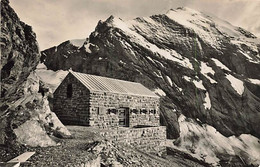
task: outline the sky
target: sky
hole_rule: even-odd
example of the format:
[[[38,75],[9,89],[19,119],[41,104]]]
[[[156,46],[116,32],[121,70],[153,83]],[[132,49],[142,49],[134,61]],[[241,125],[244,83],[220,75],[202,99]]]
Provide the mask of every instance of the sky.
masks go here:
[[[38,42],[41,50],[60,44],[60,43],[70,39],[83,39],[88,37],[90,33],[94,31],[99,20],[105,20],[112,15],[119,17],[124,20],[129,20],[138,17],[150,16],[156,14],[164,14],[170,9],[174,9],[178,7],[188,7],[207,13],[212,14],[220,18],[228,21],[234,25],[242,27],[252,32],[256,35],[260,37],[260,0],[10,0],[10,5],[16,12],[22,21],[32,26],[35,33],[36,33]]]

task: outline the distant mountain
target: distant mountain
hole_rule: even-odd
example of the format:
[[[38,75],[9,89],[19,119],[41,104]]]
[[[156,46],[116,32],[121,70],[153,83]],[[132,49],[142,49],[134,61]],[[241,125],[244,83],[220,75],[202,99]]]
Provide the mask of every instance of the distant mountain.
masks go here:
[[[196,144],[207,132],[206,125],[214,129],[227,143],[234,140],[226,138],[233,135],[250,134],[254,136],[247,137],[258,143],[256,137],[260,138],[260,55],[260,43],[258,38],[251,33],[239,27],[234,26],[225,21],[188,8],[179,8],[175,10],[170,10],[165,14],[139,18],[125,22],[119,18],[112,16],[105,21],[100,21],[95,30],[86,41],[79,45],[72,41],[67,41],[59,45],[43,51],[41,61],[48,69],[53,71],[70,69],[81,72],[127,80],[139,82],[161,95],[161,112],[162,124],[167,125],[168,138],[178,138],[176,145],[185,146],[180,143],[189,138],[195,146],[184,147],[191,152],[200,153]],[[186,134],[193,132],[188,138],[183,132],[183,127],[190,128]],[[222,159],[220,154],[224,147],[220,146],[217,150],[218,154],[216,158]],[[213,139],[206,141],[211,145],[217,145]],[[233,154],[228,151],[224,151],[223,154]],[[246,140],[239,139],[240,142],[246,143]],[[253,162],[258,157],[251,157]],[[209,133],[214,137],[216,133]],[[194,125],[201,128],[196,129]],[[237,147],[233,145],[229,148]]]

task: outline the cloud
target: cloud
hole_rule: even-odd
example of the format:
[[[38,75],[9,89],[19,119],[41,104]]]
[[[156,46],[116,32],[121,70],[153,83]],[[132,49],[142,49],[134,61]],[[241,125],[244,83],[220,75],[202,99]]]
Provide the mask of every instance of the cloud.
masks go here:
[[[62,42],[69,39],[86,38],[95,28],[99,20],[106,20],[110,15],[114,15],[126,20],[132,19],[139,16],[147,16],[166,13],[171,8],[176,8],[180,6],[185,6],[209,13],[213,14],[230,22],[236,25],[239,25],[247,29],[256,33],[259,33],[260,22],[259,15],[260,1],[246,0],[62,0],[58,1],[48,0],[10,0],[10,4],[15,10],[23,21],[32,26],[37,35],[37,39],[42,50],[52,46],[57,45]]]

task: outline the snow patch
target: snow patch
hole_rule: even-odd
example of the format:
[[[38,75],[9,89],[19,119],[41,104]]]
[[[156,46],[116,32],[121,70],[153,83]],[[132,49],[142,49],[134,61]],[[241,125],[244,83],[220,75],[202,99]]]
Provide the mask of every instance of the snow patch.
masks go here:
[[[162,78],[163,79],[162,75],[160,71],[156,71],[152,72],[159,78]]]
[[[39,64],[36,69],[35,71],[38,76],[39,76],[40,80],[47,84],[53,93],[55,91],[58,86],[59,86],[62,81],[66,76],[68,73],[68,71],[58,70],[59,71],[47,70],[46,66],[43,64]],[[39,67],[44,67],[45,66],[45,68],[41,68]]]
[[[173,86],[180,92],[182,92],[182,88],[179,87],[175,84],[177,83],[172,82],[171,78],[168,76],[166,76],[166,78],[171,87]],[[185,77],[185,76],[184,75],[184,77]],[[186,77],[187,77],[187,76],[186,75]]]
[[[45,64],[43,63],[39,63],[36,67],[36,69],[43,69],[47,70],[47,68]]]
[[[191,82],[192,81],[197,88],[200,89],[205,90],[207,89],[203,86],[202,81],[203,80],[196,81],[198,80],[192,80],[193,79],[187,76],[183,76],[183,77],[186,81]]]
[[[86,53],[87,52],[88,53],[92,53],[92,52],[89,47],[91,44],[92,43],[88,43],[84,45]]]
[[[254,84],[259,85],[260,85],[260,80],[258,79],[254,79],[248,78],[249,81]]]
[[[147,57],[151,62],[155,63],[151,57]]]
[[[203,86],[202,81],[203,80],[196,81],[198,80],[194,80],[191,82],[193,82],[195,86],[199,89],[205,90],[207,89]]]
[[[211,58],[214,62],[216,65],[216,66],[220,67],[220,68],[231,72],[232,71],[218,60],[214,58]]]
[[[153,92],[161,96],[166,96],[166,94],[162,89],[158,88],[156,88],[156,90],[155,88]]]
[[[256,61],[252,58],[246,53],[241,50],[239,50],[240,53],[247,58],[247,60],[253,63],[259,63],[260,61],[258,61],[260,60]]]
[[[184,79],[189,82],[191,81],[191,78],[187,76],[183,76]]]
[[[240,80],[236,78],[230,74],[229,74],[227,75],[226,76],[226,77],[229,81],[231,84],[231,85],[236,92],[240,95],[242,95],[244,91],[244,86],[243,81]]]
[[[119,62],[122,64],[127,64],[121,60]]]
[[[206,91],[206,96],[204,100],[204,103],[203,104],[205,109],[211,109],[211,101],[209,95],[208,91],[207,93]]]
[[[177,86],[176,87],[179,91],[180,92],[184,91],[183,90],[183,89]]]
[[[168,83],[169,81],[170,86],[173,86],[173,83],[170,77],[168,76],[166,76]]]
[[[212,84],[217,83],[214,79],[213,79],[207,74],[209,73],[213,75],[215,74],[215,71],[204,62],[201,62],[201,73],[208,79],[209,79]]]

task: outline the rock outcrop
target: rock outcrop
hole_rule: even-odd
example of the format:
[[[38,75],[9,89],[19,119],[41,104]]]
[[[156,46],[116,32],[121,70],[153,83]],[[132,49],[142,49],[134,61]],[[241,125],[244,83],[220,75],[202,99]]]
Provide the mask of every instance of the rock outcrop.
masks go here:
[[[40,55],[35,33],[32,31],[32,27],[22,22],[14,11],[9,5],[9,0],[2,0],[1,5],[1,62],[0,66],[1,70],[1,88],[0,111],[0,144],[10,147],[16,145],[17,141],[21,144],[36,146],[45,146],[56,145],[56,142],[48,136],[68,137],[70,134],[63,124],[59,121],[56,115],[50,111],[47,96],[38,92],[40,87],[40,82],[38,77],[33,70],[35,70],[40,59]]]

